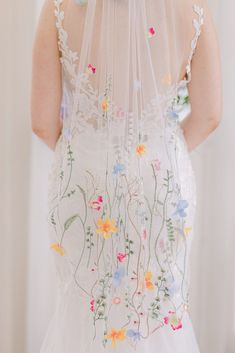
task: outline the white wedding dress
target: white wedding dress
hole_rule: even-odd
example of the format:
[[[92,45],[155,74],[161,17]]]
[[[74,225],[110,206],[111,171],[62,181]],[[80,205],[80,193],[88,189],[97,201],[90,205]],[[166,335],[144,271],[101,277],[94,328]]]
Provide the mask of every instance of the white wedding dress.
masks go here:
[[[48,223],[50,240],[58,276],[58,295],[55,301],[55,310],[39,353],[102,353],[106,352],[129,353],[200,353],[190,318],[189,293],[190,273],[189,263],[191,245],[193,238],[193,226],[196,203],[196,190],[195,177],[183,132],[179,124],[178,111],[188,101],[184,94],[184,89],[191,78],[191,63],[203,22],[203,8],[197,5],[192,6],[191,11],[193,35],[188,53],[187,74],[185,78],[174,83],[169,75],[164,76],[165,91],[155,99],[151,99],[139,111],[138,120],[134,111],[126,111],[114,100],[108,99],[115,83],[112,74],[106,76],[103,93],[95,88],[91,80],[99,74],[99,65],[89,60],[86,64],[87,69],[77,74],[76,69],[79,53],[70,46],[69,31],[62,25],[69,6],[64,8],[61,0],[55,0],[55,16],[63,75],[63,99],[61,107],[63,130],[57,142],[50,174]],[[142,80],[133,79],[133,91],[140,92]],[[75,5],[85,11],[88,3],[78,1]],[[130,1],[137,11],[143,0]],[[154,35],[157,24],[150,28],[149,38]],[[71,12],[71,22],[75,14]],[[79,85],[79,89],[74,90],[75,85]]]

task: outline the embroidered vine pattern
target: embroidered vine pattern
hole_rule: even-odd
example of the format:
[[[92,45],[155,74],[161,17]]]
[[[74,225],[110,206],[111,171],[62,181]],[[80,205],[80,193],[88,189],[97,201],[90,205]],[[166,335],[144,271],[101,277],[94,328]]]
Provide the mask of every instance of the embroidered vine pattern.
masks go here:
[[[107,153],[104,185],[100,185],[99,176],[91,169],[84,171],[83,180],[73,181],[74,164],[78,162],[73,149],[73,138],[64,136],[63,144],[56,146],[66,151],[66,157],[55,161],[53,180],[56,186],[50,201],[51,207],[48,220],[54,231],[56,241],[50,246],[56,253],[70,263],[73,273],[74,282],[86,299],[87,306],[93,321],[94,333],[93,340],[96,336],[97,323],[104,322],[102,342],[105,348],[109,341],[113,348],[121,341],[127,340],[134,348],[137,343],[165,325],[170,325],[174,331],[182,328],[182,318],[188,307],[189,298],[185,264],[187,255],[187,240],[192,228],[187,222],[187,213],[192,205],[182,197],[177,171],[177,131],[169,130],[166,135],[165,145],[169,160],[169,166],[162,169],[160,156],[152,160],[148,160],[148,134],[142,132],[135,141],[133,135],[132,116],[122,111],[123,123],[127,118],[129,125],[126,150],[128,157],[124,156],[120,148],[121,137],[117,135],[113,144],[113,160]],[[67,44],[67,34],[63,27],[64,12],[59,8],[63,0],[54,0],[59,38],[59,47],[62,53],[61,62],[69,74],[73,82],[83,83],[83,99],[90,102],[89,108],[99,118],[98,122],[84,122],[87,105],[75,107],[76,119],[73,128],[78,132],[86,131],[87,124],[94,130],[102,129],[113,122],[117,116],[120,124],[120,111],[109,99],[112,88],[112,77],[108,75],[104,92],[100,97],[89,82],[89,75],[95,72],[95,68],[90,66],[91,73],[86,72],[78,78],[76,73],[77,53],[71,51]],[[188,96],[180,96],[177,90],[190,80],[191,62],[203,21],[203,9],[195,5],[194,10],[200,18],[193,20],[196,33],[192,43],[187,69],[187,78],[169,90],[168,95],[163,97],[163,104],[168,103],[165,113],[166,122],[170,127],[178,124],[177,106],[188,104]],[[72,260],[66,250],[66,242],[72,227],[79,227],[80,249],[78,259]],[[109,320],[109,313],[116,307],[124,305],[127,310],[121,327],[113,328]],[[146,196],[143,191],[144,187],[140,174],[143,165],[149,169],[154,187],[153,195]],[[82,212],[75,212],[62,220],[60,210],[67,201],[79,200]],[[151,118],[156,116],[156,103],[153,98],[141,113],[143,125],[151,123]],[[80,268],[85,259],[86,272],[96,276],[92,287],[80,280]],[[129,158],[134,154],[137,161],[139,175],[131,177],[127,174]],[[175,270],[180,278],[180,288],[175,287]],[[161,311],[164,302],[171,308],[166,314]],[[152,27],[149,31],[151,39],[156,33]],[[183,260],[183,267],[177,262],[179,254]],[[174,300],[175,293],[180,295],[180,302]],[[159,227],[156,231],[154,221],[157,217]],[[154,267],[153,262],[158,263],[158,268]],[[145,322],[145,330],[140,329]]]

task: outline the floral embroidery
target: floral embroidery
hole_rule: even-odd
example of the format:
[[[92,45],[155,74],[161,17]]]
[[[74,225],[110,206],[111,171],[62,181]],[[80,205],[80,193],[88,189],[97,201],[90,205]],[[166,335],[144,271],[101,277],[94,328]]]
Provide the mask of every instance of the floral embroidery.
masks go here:
[[[123,262],[125,259],[127,255],[128,254],[124,253],[119,252],[117,255],[117,258],[119,262]]]
[[[119,163],[117,163],[113,168],[113,175],[117,175],[121,173],[123,170],[124,172],[125,166],[126,165]]]
[[[120,297],[117,297],[113,298],[113,303],[116,304],[120,304],[121,302],[121,301]]]
[[[97,230],[95,231],[99,234],[103,235],[104,239],[108,239],[109,238],[111,234],[109,233],[116,233],[118,231],[116,226],[115,225],[115,221],[108,219],[102,220],[104,219],[99,218],[97,222],[98,226]]]
[[[186,217],[187,215],[185,211],[185,210],[189,205],[187,201],[188,200],[179,200],[178,205],[177,203],[177,208],[175,213],[177,216],[177,214],[181,217]]]
[[[117,330],[114,328],[113,328],[110,333],[108,333],[106,337],[111,340],[112,344],[112,348],[115,348],[116,346],[117,341],[121,341],[125,340],[126,336],[126,330],[124,329]]]
[[[137,155],[141,156],[145,154],[146,152],[146,146],[143,144],[139,144],[138,146],[137,144],[136,151]]]
[[[192,231],[192,227],[185,227],[184,230],[185,235],[187,235]]]
[[[109,103],[107,99],[104,99],[102,103],[102,108],[104,112],[108,112],[107,111],[109,107]]]
[[[112,101],[112,76],[108,74],[103,92],[96,92],[90,81],[90,76],[96,73],[96,68],[89,63],[86,68],[86,72],[78,75],[76,71],[78,56],[67,47],[67,34],[62,28],[64,13],[60,9],[61,0],[55,0],[57,23],[63,67],[74,85],[78,82],[82,89],[74,95],[74,86],[69,92],[75,103],[73,121],[64,128],[63,154],[55,154],[55,164],[53,171],[53,187],[51,188],[49,221],[54,239],[60,239],[51,246],[60,256],[65,256],[64,241],[66,239],[66,258],[69,262],[76,288],[87,300],[86,309],[91,317],[94,327],[94,340],[97,328],[101,331],[104,347],[109,339],[114,348],[117,342],[125,340],[133,346],[143,337],[147,338],[146,321],[149,326],[149,335],[165,325],[170,324],[173,330],[181,329],[183,312],[188,310],[188,279],[185,262],[188,248],[188,235],[192,230],[191,224],[194,207],[193,192],[189,191],[193,182],[193,176],[190,168],[180,168],[188,161],[177,135],[177,127],[180,105],[188,104],[188,98],[179,92],[182,82],[173,85],[170,73],[164,77],[162,83],[170,86],[161,103],[164,107],[163,115],[166,120],[165,131],[159,129],[160,134],[153,135],[156,118],[160,114],[154,99],[139,112],[141,134],[137,135],[138,127],[131,112],[126,112]],[[110,138],[110,149],[99,154],[98,146],[105,142],[104,137]],[[120,307],[120,329],[114,328],[112,309],[118,313]],[[79,149],[76,133],[80,134],[81,140],[87,142],[88,151]],[[69,105],[61,107],[62,115],[69,116]],[[142,83],[138,80],[133,80],[134,89],[139,90]],[[198,17],[198,25],[194,23],[198,35],[201,23]],[[152,26],[149,33],[150,37],[157,33]],[[167,309],[168,315],[162,312],[162,301]],[[94,137],[96,143],[93,150],[90,141]],[[94,162],[96,158],[102,163],[96,168]],[[69,215],[70,205],[74,206],[73,213]],[[89,163],[87,157],[93,155],[94,159]],[[181,176],[186,177],[186,184],[182,183]],[[111,128],[109,136],[102,134],[108,132],[107,128]],[[76,166],[80,173],[74,173]],[[148,180],[153,187],[149,189]],[[101,131],[102,140],[98,140]],[[129,161],[134,164],[129,168]],[[195,11],[202,14],[199,8]]]
[[[50,248],[55,250],[60,256],[64,256],[65,254],[64,248],[58,243],[54,243],[52,244],[51,244]]]
[[[145,229],[144,228],[141,236],[142,240],[146,240],[147,238],[147,230]]]
[[[134,341],[139,340],[140,340],[140,338],[141,336],[139,331],[135,329],[128,329],[126,333],[126,334],[127,337],[131,337]]]
[[[87,69],[88,67],[88,73],[90,73],[95,74],[96,72],[96,68],[90,64],[89,63]]]
[[[90,302],[90,309],[93,313],[95,309],[95,308],[94,304],[95,306],[95,301],[93,298]]]
[[[146,288],[151,290],[154,289],[154,286],[152,282],[152,273],[148,271],[148,272],[145,273],[145,280]]]
[[[116,287],[120,286],[123,278],[125,275],[125,269],[124,267],[120,267],[114,272],[113,279],[113,286]]]
[[[150,27],[148,31],[148,35],[150,39],[151,38],[156,34],[155,28],[154,27]]]
[[[90,207],[98,211],[100,210],[103,203],[103,198],[102,196],[98,196],[98,198],[97,199],[90,202]]]
[[[65,137],[68,141],[71,141],[72,137],[72,132],[70,128],[69,127],[65,127],[63,130],[63,133]]]
[[[180,319],[179,319],[174,311],[169,311],[169,316],[164,317],[164,320],[165,324],[170,324],[173,330],[177,330],[181,328],[182,328],[182,323]]]
[[[152,164],[156,172],[160,171],[161,167],[161,163],[159,159],[156,159],[152,161]]]

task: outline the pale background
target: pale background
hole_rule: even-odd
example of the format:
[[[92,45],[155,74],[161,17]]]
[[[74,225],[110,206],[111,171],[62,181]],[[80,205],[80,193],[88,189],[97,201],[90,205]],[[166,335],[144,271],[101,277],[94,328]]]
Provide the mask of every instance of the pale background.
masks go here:
[[[35,136],[31,133],[29,107],[32,42],[36,23],[42,1],[38,0],[4,1],[0,14],[0,40],[1,45],[0,86],[0,181],[0,242],[0,353],[38,353],[52,313],[55,294],[54,269],[50,255],[46,218],[47,212],[47,175],[53,153]],[[235,170],[235,95],[234,91],[235,73],[234,67],[235,59],[235,26],[234,22],[235,4],[234,0],[209,0],[216,24],[221,48],[224,89],[224,109],[222,122],[217,130],[198,148],[191,155],[196,174],[198,195],[198,201],[192,257],[191,298],[191,310],[194,327],[202,353],[235,353],[235,273],[234,269],[235,231],[235,212],[234,208],[235,192],[234,180]]]

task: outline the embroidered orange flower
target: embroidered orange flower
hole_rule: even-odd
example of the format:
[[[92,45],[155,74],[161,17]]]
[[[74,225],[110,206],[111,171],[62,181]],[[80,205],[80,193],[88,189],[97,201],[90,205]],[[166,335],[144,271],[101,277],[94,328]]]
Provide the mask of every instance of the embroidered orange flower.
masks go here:
[[[107,99],[104,99],[101,104],[103,111],[107,112],[105,111],[107,111],[109,107],[109,103]]]
[[[52,244],[51,244],[50,248],[56,251],[60,256],[64,256],[65,254],[64,248],[58,243],[54,243]]]
[[[145,273],[145,282],[146,288],[150,290],[154,289],[154,286],[152,282],[152,273],[149,271]]]
[[[126,336],[126,332],[125,329],[115,330],[117,329],[113,328],[112,329],[106,336],[106,338],[111,340],[112,344],[112,348],[115,348],[116,344],[117,341],[121,341],[125,340]]]
[[[136,151],[137,155],[142,156],[144,153],[145,155],[146,150],[146,146],[143,144],[138,144],[136,148]]]
[[[104,238],[107,239],[110,237],[110,233],[116,233],[118,229],[117,228],[115,225],[115,221],[110,219],[109,218],[104,220],[100,218],[99,218],[97,222],[98,227],[96,231],[97,233],[103,235]]]

